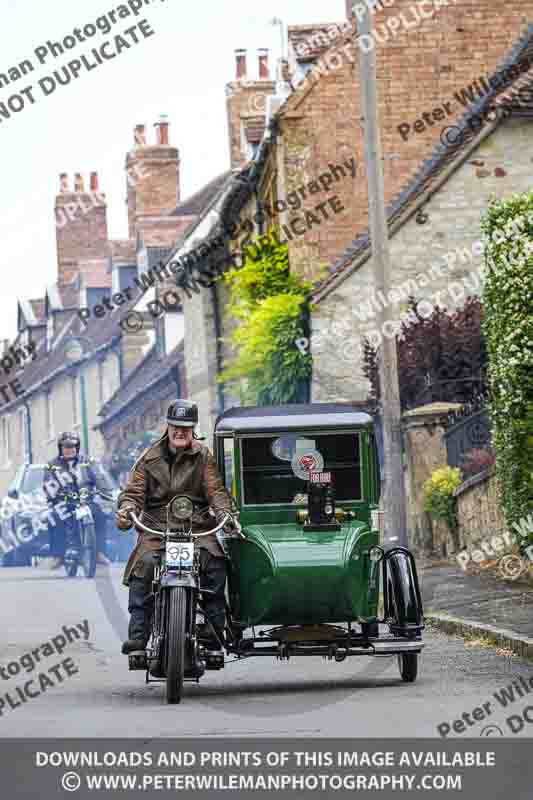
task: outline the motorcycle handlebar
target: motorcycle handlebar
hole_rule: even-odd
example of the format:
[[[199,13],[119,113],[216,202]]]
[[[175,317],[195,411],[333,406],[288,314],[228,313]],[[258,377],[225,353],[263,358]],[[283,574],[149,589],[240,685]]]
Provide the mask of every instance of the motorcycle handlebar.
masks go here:
[[[150,534],[159,536],[163,539],[166,535],[165,532],[152,529],[144,525],[139,519],[133,511],[129,511],[134,524],[146,532],[150,533]],[[202,533],[192,534],[193,539],[215,533],[222,529],[230,518],[230,514],[225,514],[224,518],[218,526],[211,530]]]

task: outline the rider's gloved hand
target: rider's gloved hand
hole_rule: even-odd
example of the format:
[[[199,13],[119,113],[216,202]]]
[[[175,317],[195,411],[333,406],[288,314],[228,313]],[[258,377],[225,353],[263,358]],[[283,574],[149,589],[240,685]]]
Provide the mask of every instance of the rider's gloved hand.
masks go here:
[[[242,529],[238,520],[236,516],[231,516],[228,520],[224,526],[224,533],[229,536],[233,536],[237,537],[242,533]]]
[[[125,531],[130,530],[133,524],[131,517],[131,511],[135,511],[135,508],[132,506],[124,506],[117,511],[115,517],[116,526],[121,530]]]

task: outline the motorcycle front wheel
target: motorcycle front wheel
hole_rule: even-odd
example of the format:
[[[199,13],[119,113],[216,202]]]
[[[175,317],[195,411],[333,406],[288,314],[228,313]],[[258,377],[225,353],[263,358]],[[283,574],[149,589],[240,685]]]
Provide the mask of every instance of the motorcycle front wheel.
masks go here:
[[[94,577],[96,572],[96,534],[94,524],[90,524],[82,527],[81,532],[81,564],[85,577],[90,579]]]
[[[183,587],[179,586],[168,589],[167,602],[168,611],[166,639],[166,696],[168,704],[176,704],[180,702],[182,696],[185,665],[186,615],[187,605],[187,590]]]

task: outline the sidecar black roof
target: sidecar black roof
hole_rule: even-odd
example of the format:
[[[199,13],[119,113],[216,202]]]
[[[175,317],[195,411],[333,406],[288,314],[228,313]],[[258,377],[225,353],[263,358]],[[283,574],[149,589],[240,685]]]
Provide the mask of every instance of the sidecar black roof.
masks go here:
[[[215,425],[215,434],[222,435],[237,432],[287,431],[296,429],[329,428],[343,428],[347,429],[365,427],[372,423],[372,417],[363,404],[333,403],[312,403],[310,404],[291,404],[275,406],[245,407],[236,407],[229,409],[219,416]]]

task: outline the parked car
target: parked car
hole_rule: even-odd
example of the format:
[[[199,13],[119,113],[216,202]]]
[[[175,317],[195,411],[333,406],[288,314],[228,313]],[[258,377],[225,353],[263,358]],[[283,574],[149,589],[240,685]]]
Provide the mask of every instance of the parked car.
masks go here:
[[[18,470],[7,494],[13,500],[26,499],[28,508],[15,511],[11,518],[1,524],[0,558],[2,566],[30,566],[34,557],[47,557],[49,553],[49,539],[48,530],[43,529],[33,533],[32,518],[41,513],[46,520],[45,514],[48,509],[42,491],[44,476],[46,465],[24,463]],[[101,463],[95,461],[92,465],[97,477],[97,488],[107,495],[113,497],[113,501],[100,500],[100,504],[107,518],[106,541],[106,552],[111,561],[126,561],[133,546],[132,537],[119,532],[114,523],[114,508],[119,489],[109,472]]]

